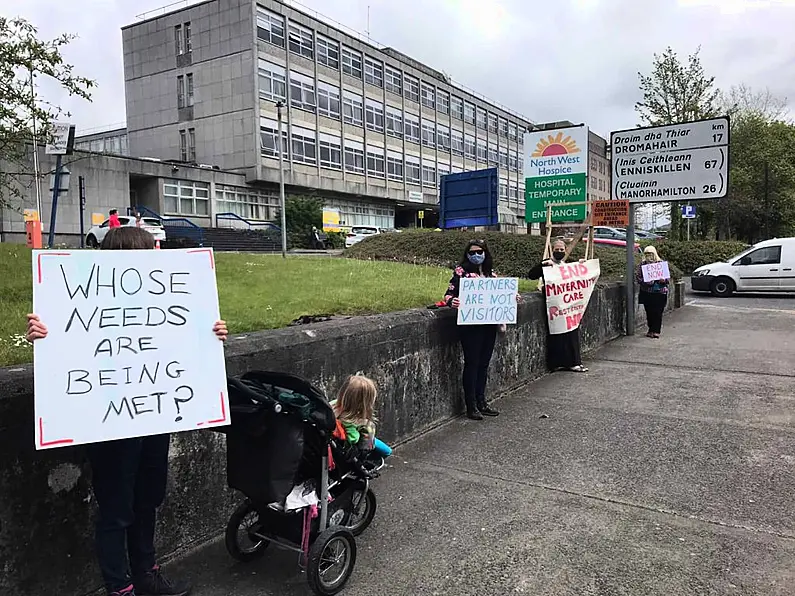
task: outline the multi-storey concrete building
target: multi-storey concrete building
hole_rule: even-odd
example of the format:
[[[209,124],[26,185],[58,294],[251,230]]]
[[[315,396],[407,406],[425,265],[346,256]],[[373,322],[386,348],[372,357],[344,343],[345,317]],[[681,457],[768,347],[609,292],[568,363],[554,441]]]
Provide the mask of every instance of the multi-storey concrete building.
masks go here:
[[[593,132],[589,132],[589,169],[588,198],[594,200],[606,200],[611,199],[611,175],[610,158],[608,150],[608,144],[606,140]]]
[[[215,165],[223,170],[241,172],[256,190],[240,195],[215,188],[210,201],[198,202],[166,197],[163,213],[211,222],[214,213],[231,211],[251,220],[276,218],[278,180],[278,104],[283,104],[283,152],[288,193],[321,196],[326,205],[340,210],[342,225],[413,226],[420,210],[426,210],[431,224],[437,207],[439,175],[498,166],[501,172],[501,212],[506,223],[524,218],[523,132],[532,124],[528,119],[451,81],[446,75],[391,48],[381,47],[276,0],[212,0],[143,20],[123,29],[128,142],[131,155]]]

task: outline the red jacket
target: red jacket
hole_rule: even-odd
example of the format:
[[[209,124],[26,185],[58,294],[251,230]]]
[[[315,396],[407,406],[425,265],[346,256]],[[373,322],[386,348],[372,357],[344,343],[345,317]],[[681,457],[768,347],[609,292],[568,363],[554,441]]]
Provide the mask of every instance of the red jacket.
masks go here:
[[[117,214],[112,214],[109,218],[109,228],[111,229],[121,227],[121,223],[120,222]]]

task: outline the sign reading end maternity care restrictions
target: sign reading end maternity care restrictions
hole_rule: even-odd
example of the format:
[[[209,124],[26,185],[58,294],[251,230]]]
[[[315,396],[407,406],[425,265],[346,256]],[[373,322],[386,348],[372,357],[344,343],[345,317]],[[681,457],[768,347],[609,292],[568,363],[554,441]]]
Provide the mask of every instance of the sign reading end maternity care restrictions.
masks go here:
[[[579,263],[567,263],[544,268],[544,287],[549,329],[550,334],[561,334],[577,329],[585,312],[594,287],[600,275],[600,263],[597,258]]]
[[[48,337],[34,342],[35,412],[36,449],[43,449],[228,425],[229,415],[223,346],[211,330],[219,315],[213,253],[211,248],[161,251],[34,251],[33,256],[33,293],[34,309],[48,329]]]
[[[459,296],[459,304],[457,324],[461,325],[517,324],[517,308],[518,278],[479,278],[464,278],[460,279]]]

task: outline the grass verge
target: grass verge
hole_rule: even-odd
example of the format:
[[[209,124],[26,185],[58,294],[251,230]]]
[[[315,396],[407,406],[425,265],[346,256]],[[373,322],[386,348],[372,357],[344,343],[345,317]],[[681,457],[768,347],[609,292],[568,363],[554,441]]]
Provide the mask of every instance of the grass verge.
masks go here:
[[[439,300],[445,292],[450,276],[448,268],[347,259],[296,256],[284,260],[279,256],[220,253],[216,255],[220,310],[232,333],[238,333],[283,327],[302,315],[356,315],[389,312],[426,306]],[[24,340],[25,316],[31,309],[31,252],[23,246],[0,243],[0,367],[32,361],[32,349]],[[536,287],[533,282],[522,280],[519,285],[523,292]]]

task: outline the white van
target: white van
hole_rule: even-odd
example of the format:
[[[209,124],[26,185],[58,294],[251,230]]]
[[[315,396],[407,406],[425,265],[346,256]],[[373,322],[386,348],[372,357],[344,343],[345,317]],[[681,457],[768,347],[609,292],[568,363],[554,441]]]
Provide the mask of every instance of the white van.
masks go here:
[[[695,270],[691,278],[692,289],[696,291],[708,291],[719,297],[728,297],[734,292],[795,292],[795,238],[783,238],[763,241],[725,261],[702,266]]]

